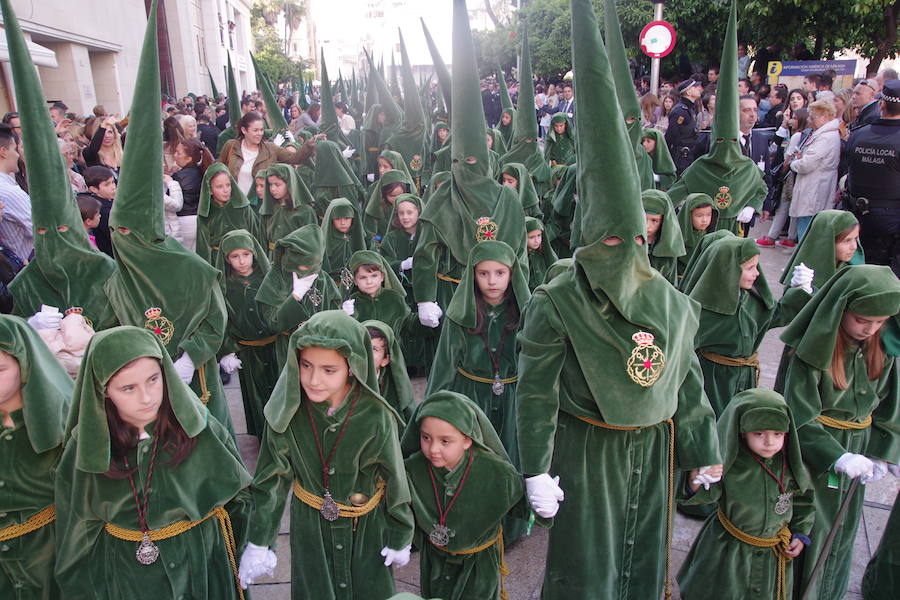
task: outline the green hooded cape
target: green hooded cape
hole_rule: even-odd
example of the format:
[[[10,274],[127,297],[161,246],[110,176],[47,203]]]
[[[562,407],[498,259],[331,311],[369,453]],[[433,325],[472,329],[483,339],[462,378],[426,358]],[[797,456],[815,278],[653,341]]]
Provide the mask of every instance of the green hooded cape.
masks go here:
[[[664,191],[669,189],[675,181],[677,175],[675,166],[668,147],[665,141],[663,132],[655,128],[643,129],[642,139],[652,139],[655,143],[655,149],[649,153],[652,164],[652,173],[658,178],[655,183],[655,187]]]
[[[105,283],[104,289],[121,324],[147,328],[157,332],[173,360],[186,352],[197,369],[192,382],[194,392],[205,399],[212,414],[231,431],[231,423],[215,356],[222,343],[227,317],[218,271],[199,256],[165,234],[163,214],[162,143],[158,102],[160,76],[156,34],[156,16],[154,8],[145,35],[129,122],[129,140],[123,159],[116,197],[110,215],[111,236],[118,269]]]
[[[355,252],[366,249],[366,237],[358,210],[355,205],[345,198],[335,198],[329,205],[325,213],[321,226],[325,243],[325,249],[323,263],[323,269],[335,282],[338,286],[342,285],[343,272],[347,266],[352,256]],[[353,218],[350,230],[346,233],[342,233],[336,230],[332,221],[339,218]],[[349,293],[348,285],[342,292]]]
[[[501,172],[497,179],[502,182],[502,175],[505,174],[512,176],[517,180],[517,188],[515,188],[524,212],[527,217],[541,218],[543,215],[541,211],[540,200],[531,177],[525,165],[518,163],[507,163],[502,167]]]
[[[650,264],[645,246],[646,220],[640,201],[640,184],[633,150],[618,103],[612,73],[590,0],[572,0],[572,49],[578,117],[576,123],[578,200],[583,218],[574,269],[563,272],[536,290],[529,304],[520,341],[517,393],[518,446],[523,473],[558,475],[565,497],[551,529],[543,592],[545,600],[579,597],[656,598],[663,592],[666,568],[670,468],[667,463],[674,458],[677,469],[689,469],[720,462],[713,413],[702,391],[702,378],[693,347],[700,306],[675,290]],[[592,425],[579,417],[610,425],[638,428],[624,431]],[[674,440],[665,420],[674,419]]]
[[[9,285],[14,301],[14,313],[27,318],[41,310],[41,304],[54,306],[63,311],[71,307],[81,307],[95,329],[101,329],[114,324],[115,316],[103,290],[103,284],[116,269],[115,261],[91,246],[71,190],[71,185],[40,85],[17,18],[8,2],[2,2],[3,17],[21,127],[22,143],[29,149],[24,158],[28,177],[35,258],[20,271]]]
[[[487,416],[467,396],[449,391],[440,391],[431,395],[418,407],[403,436],[403,447],[416,524],[416,546],[421,549],[420,578],[421,594],[451,600],[463,600],[469,598],[489,599],[500,598],[500,552],[497,543],[478,553],[456,556],[438,549],[428,541],[428,535],[439,521],[435,497],[437,491],[444,507],[458,488],[463,487],[458,500],[449,511],[446,522],[450,530],[450,539],[446,550],[461,551],[481,546],[495,537],[502,520],[511,513],[526,514],[523,480],[509,460]],[[420,449],[420,423],[426,416],[446,421],[472,440],[472,462],[467,474],[468,451],[454,469],[433,468]],[[476,492],[491,489],[490,495]]]
[[[791,412],[781,395],[769,390],[755,388],[736,395],[718,421],[718,430],[723,456],[724,475],[720,483],[712,484],[709,490],[700,489],[691,499],[690,503],[717,502],[729,521],[742,531],[750,535],[767,538],[775,537],[782,526],[788,526],[793,536],[809,536],[814,518],[812,499],[812,482],[803,463],[798,435]],[[758,548],[737,539],[724,528],[716,515],[711,515],[705,523],[679,573],[678,580],[682,595],[687,598],[703,598],[712,588],[737,598],[753,593],[768,598],[777,598],[778,559],[773,551],[759,552]],[[783,451],[768,459],[756,456],[742,439],[743,434],[768,429],[786,432]],[[791,505],[783,515],[773,512],[781,491],[777,481],[767,474],[758,460],[779,477],[783,471],[785,492],[791,494]],[[785,588],[790,598],[792,565],[787,564]]]
[[[251,207],[247,197],[240,191],[237,182],[223,163],[215,162],[207,169],[202,182],[198,209],[197,238],[197,254],[212,265],[217,265],[222,237],[229,232],[238,229],[244,229],[252,233],[260,240],[261,230],[258,217]],[[223,207],[212,201],[211,181],[220,173],[224,173],[230,183],[230,199]]]
[[[862,454],[897,464],[900,460],[900,381],[895,359],[886,355],[881,376],[872,380],[861,345],[850,342],[843,355],[846,389],[837,389],[829,371],[841,321],[845,312],[866,316],[894,316],[900,309],[900,282],[887,266],[859,265],[840,269],[817,291],[780,338],[795,351],[787,368],[785,384],[785,397],[794,414],[805,461],[813,477],[816,520],[810,536],[813,543],[805,551],[794,572],[802,574],[802,588],[807,586],[814,564],[848,490],[850,479],[833,471],[834,462],[846,452]],[[811,590],[812,597],[833,600],[843,598],[849,584],[852,550],[863,507],[864,494],[857,494],[851,502],[845,518],[837,533],[830,553],[818,580]],[[871,415],[872,425],[861,429],[838,429],[826,426],[816,420],[819,415],[859,423]]]
[[[345,198],[359,203],[363,201],[365,192],[363,187],[350,165],[341,153],[341,149],[336,143],[325,140],[317,140],[316,146],[315,183],[314,195],[316,204],[316,214],[322,217],[330,201],[335,198]]]
[[[81,365],[67,427],[67,442],[57,473],[55,490],[58,537],[56,575],[63,597],[76,599],[157,598],[160,590],[205,599],[238,599],[238,592],[224,538],[216,518],[211,518],[173,537],[155,542],[159,550],[159,559],[151,565],[142,565],[134,559],[137,543],[116,538],[104,531],[105,522],[129,530],[140,530],[133,492],[128,479],[107,476],[111,461],[111,444],[104,398],[109,379],[133,360],[148,356],[160,361],[165,393],[177,423],[194,443],[187,457],[175,467],[170,464],[171,454],[166,446],[161,446],[153,467],[147,526],[155,530],[178,522],[203,520],[213,509],[224,506],[230,517],[237,549],[244,546],[251,504],[246,488],[251,481],[232,438],[221,423],[213,417],[190,388],[181,381],[161,341],[148,330],[132,327],[117,327],[96,334],[90,342]],[[135,487],[142,487],[147,479],[155,439],[155,421],[145,428],[149,437],[134,440],[134,447],[126,455],[130,465],[135,465]],[[150,16],[155,41],[155,2]]]
[[[250,55],[254,70],[258,89],[261,91],[266,108],[267,114],[267,122],[270,129],[275,133],[282,133],[288,130],[288,125],[281,107],[278,105],[271,82],[265,74],[260,68],[252,52],[251,51]]]
[[[813,287],[819,289],[838,270],[847,264],[864,264],[863,248],[859,244],[855,254],[848,263],[838,263],[835,257],[835,244],[837,236],[843,231],[859,224],[858,220],[852,212],[838,210],[822,210],[814,216],[805,235],[799,242],[781,275],[780,282],[785,285],[789,285],[795,267],[801,263],[814,270]]]
[[[738,234],[741,224],[735,219],[744,207],[751,206],[758,212],[768,191],[760,170],[752,160],[740,153],[738,120],[739,104],[738,94],[736,2],[732,2],[728,25],[726,30],[717,91],[717,98],[713,126],[715,137],[707,154],[696,159],[682,174],[680,180],[670,188],[669,194],[675,206],[680,206],[688,194],[699,192],[709,194],[719,211],[719,218],[716,224],[716,229],[729,229]]]
[[[564,166],[576,163],[575,150],[575,143],[572,124],[568,117],[565,113],[556,113],[551,118],[551,124],[545,140],[544,157],[545,161],[549,162],[552,167],[560,166]],[[562,134],[557,134],[553,126],[555,123],[566,123],[566,131]]]
[[[473,42],[464,0],[454,0],[453,89],[453,113],[451,121],[451,181],[435,191],[421,215],[419,238],[413,269],[414,290],[417,301],[435,301],[446,308],[456,284],[449,280],[459,279],[471,248],[482,239],[505,241],[516,253],[524,265],[527,261],[525,246],[524,214],[515,192],[493,180],[489,162],[490,153],[486,143],[484,117]]]
[[[688,263],[697,250],[701,240],[707,233],[715,231],[719,213],[718,209],[710,196],[703,193],[695,193],[687,195],[678,213],[678,221],[682,236],[682,240],[685,248],[685,254],[678,258],[679,274],[683,274]],[[703,231],[693,229],[691,212],[706,205],[710,206],[712,210],[712,218],[709,226]]]
[[[251,523],[250,542],[268,547],[276,540],[289,490],[295,481],[308,491],[321,497],[324,493],[322,465],[315,440],[317,436],[326,452],[333,452],[329,491],[337,503],[348,504],[353,493],[373,497],[378,481],[385,481],[385,497],[375,509],[358,519],[341,518],[329,524],[319,512],[291,496],[291,585],[294,598],[387,598],[395,591],[391,570],[383,565],[381,548],[402,549],[411,543],[414,525],[398,437],[399,417],[378,393],[370,338],[365,327],[341,311],[326,311],[313,316],[292,335],[290,342],[291,353],[265,411],[267,426],[252,489],[257,518]],[[335,350],[345,357],[351,371],[351,390],[342,404],[329,416],[327,403],[311,403],[301,386],[297,352],[308,346]],[[352,405],[354,409],[337,444],[338,432]]]
[[[270,251],[273,251],[275,242],[301,227],[311,224],[319,224],[315,209],[316,201],[296,169],[290,165],[277,163],[268,167],[265,172],[266,183],[259,213],[262,218],[262,224],[265,234],[263,238]],[[270,191],[268,181],[268,176],[277,176],[287,183],[288,196],[285,200],[285,205],[274,199]]]
[[[3,452],[0,456],[0,468],[4,474],[4,489],[0,504],[0,528],[12,527],[22,523],[54,503],[54,496],[52,472],[62,452],[66,416],[73,389],[72,380],[34,329],[19,317],[1,315],[0,320],[0,351],[7,353],[17,361],[20,372],[22,407],[7,414],[0,412],[0,434],[5,442]],[[55,529],[51,524],[26,535],[4,541],[6,548],[0,568],[0,592],[5,598],[48,599],[58,597],[59,592],[53,578]],[[2,422],[7,415],[13,422],[8,428]],[[11,14],[4,2],[5,18]]]
[[[684,243],[673,206],[667,194],[661,191],[651,189],[642,191],[641,198],[645,214],[663,215],[663,220],[652,244],[648,244],[648,251],[651,266],[658,270],[669,282],[675,285],[677,278],[677,260],[686,254]]]
[[[413,387],[406,369],[406,364],[400,342],[393,329],[382,321],[373,319],[361,321],[362,325],[369,329],[373,328],[379,330],[386,338],[387,352],[391,362],[377,374],[380,395],[401,417],[404,423],[408,422],[416,405]]]
[[[229,124],[227,128],[220,133],[217,141],[216,156],[220,155],[225,143],[237,137],[237,131],[236,127],[241,115],[240,102],[241,98],[238,90],[231,60],[230,53],[227,54],[227,94],[226,103],[229,120]]]
[[[396,183],[402,183],[405,187],[404,193],[410,193],[413,184],[406,172],[398,170],[388,170],[378,180],[371,193],[365,207],[364,216],[364,229],[372,247],[377,247],[387,232],[389,225],[389,218],[393,209],[384,199],[384,188]]]
[[[537,250],[528,249],[529,276],[528,281],[529,289],[533,292],[536,287],[544,282],[545,277],[549,268],[557,261],[557,257],[547,237],[544,224],[538,219],[533,217],[526,217],[526,233],[530,233],[533,231],[543,231],[541,247]]]
[[[496,74],[500,89],[501,110],[501,119],[495,127],[501,134],[507,147],[511,146],[514,135],[516,119],[516,112],[513,106],[506,82],[505,76],[499,67]],[[503,125],[502,120],[502,114],[508,113],[511,117],[509,125]]]

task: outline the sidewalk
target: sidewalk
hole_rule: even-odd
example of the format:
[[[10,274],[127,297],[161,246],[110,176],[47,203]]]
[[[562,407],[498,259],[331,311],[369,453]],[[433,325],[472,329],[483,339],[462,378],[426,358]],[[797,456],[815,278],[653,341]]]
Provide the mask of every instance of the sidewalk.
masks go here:
[[[853,566],[850,587],[845,600],[861,600],[860,585],[865,568],[880,540],[892,506],[900,486],[900,479],[889,476],[883,480],[865,487],[865,506],[853,553]],[[530,537],[522,540],[506,551],[506,562],[511,571],[507,584],[511,600],[535,600],[539,598],[548,536],[548,531],[535,526]],[[288,518],[286,513],[282,520],[276,551],[279,559],[274,578],[264,578],[252,588],[254,600],[290,600],[290,555],[288,535]],[[250,472],[254,472],[258,453],[258,441],[252,436],[247,435],[237,378],[233,378],[226,391],[241,453]],[[672,576],[677,572],[703,522],[676,514],[672,547]],[[761,386],[772,388],[783,345],[778,339],[781,329],[769,331],[759,351],[762,370]],[[760,263],[775,297],[780,297],[783,287],[778,282],[780,274],[791,254],[791,249],[776,247],[762,249]],[[418,593],[418,557],[415,553],[407,567],[395,570],[396,590]],[[425,386],[425,379],[414,380],[417,400],[421,400]],[[768,229],[768,224],[755,228],[754,237],[759,237]],[[675,598],[680,598],[676,591]]]

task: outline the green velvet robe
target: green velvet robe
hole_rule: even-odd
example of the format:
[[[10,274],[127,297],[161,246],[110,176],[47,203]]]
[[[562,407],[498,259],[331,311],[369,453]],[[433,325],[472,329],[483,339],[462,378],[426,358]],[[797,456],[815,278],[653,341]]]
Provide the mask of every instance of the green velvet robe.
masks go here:
[[[198,217],[197,232],[197,254],[215,266],[222,237],[228,232],[238,229],[245,229],[258,239],[262,239],[259,223],[259,218],[249,204],[243,207],[235,208],[229,206],[219,207],[211,202],[209,217]]]
[[[67,443],[57,472],[56,489],[57,521],[57,554],[56,577],[66,600],[118,600],[122,598],[150,599],[186,597],[213,600],[238,599],[236,582],[217,519],[213,517],[179,535],[156,542],[160,553],[158,561],[145,567],[134,559],[138,543],[120,540],[105,532],[104,522],[131,530],[139,529],[136,505],[128,479],[111,479],[100,473],[89,473],[76,469],[76,453],[79,442],[77,428]],[[206,427],[196,438],[196,443],[188,458],[174,467],[167,464],[171,456],[166,449],[159,448],[153,471],[148,526],[154,530],[181,520],[200,520],[216,507],[224,506],[230,515],[238,552],[245,545],[250,508],[249,478],[231,435],[216,419],[210,418]],[[136,464],[135,485],[140,489],[145,483],[153,441],[152,437],[140,441],[129,454],[129,464]]]
[[[862,583],[863,599],[868,600],[890,600],[900,588],[900,543],[900,495],[898,495],[885,528],[881,541],[866,570]]]
[[[403,345],[404,356],[408,355],[405,340],[419,334],[426,333],[420,330],[430,329],[420,325],[417,315],[411,311],[401,294],[393,290],[382,288],[374,297],[361,292],[355,288],[350,297],[355,300],[355,311],[353,316],[360,322],[368,320],[379,320],[390,326]]]
[[[886,356],[884,372],[875,382],[868,379],[864,356],[857,347],[850,347],[845,355],[845,368],[848,390],[837,390],[827,372],[816,369],[796,356],[792,357],[787,371],[784,396],[795,417],[805,461],[813,478],[816,519],[811,533],[812,545],[803,552],[795,568],[800,575],[796,578],[801,590],[805,587],[829,530],[849,488],[850,478],[838,474],[839,489],[831,489],[827,484],[834,462],[845,452],[857,453],[895,463],[900,462],[900,381],[894,359]],[[822,600],[840,600],[848,588],[853,547],[863,508],[864,494],[862,488],[855,496],[834,541],[829,557],[810,597]],[[871,427],[860,430],[840,430],[826,427],[814,419],[821,414],[843,420],[859,421],[872,414],[874,422]]]
[[[370,497],[375,493],[377,479],[386,481],[385,497],[376,509],[359,519],[341,518],[329,524],[318,512],[292,496],[290,510],[291,576],[292,600],[376,600],[389,598],[395,592],[392,571],[383,565],[382,548],[402,549],[411,543],[414,527],[409,494],[399,446],[396,415],[379,399],[362,390],[332,463],[330,490],[336,502],[348,504],[351,493],[362,493]],[[270,546],[277,536],[286,498],[295,479],[307,490],[319,496],[323,494],[321,463],[303,399],[285,431],[279,433],[267,424],[252,488],[255,511],[248,540],[257,545]],[[326,452],[333,446],[351,402],[345,400],[332,416],[326,414],[327,405],[313,403],[312,409],[319,438]]]
[[[541,248],[535,251],[528,249],[528,256],[529,275],[528,282],[529,289],[533,291],[536,287],[544,282],[544,278],[548,269],[556,260],[555,255],[550,247],[548,242],[544,240]]]
[[[520,341],[517,394],[517,418],[522,472],[528,475],[546,473],[559,476],[565,495],[551,529],[542,597],[547,600],[578,598],[659,598],[665,577],[667,488],[670,435],[664,418],[673,417],[675,425],[676,468],[684,470],[720,463],[713,413],[703,394],[701,373],[696,359],[689,359],[681,371],[668,376],[680,375],[664,405],[651,404],[637,413],[631,399],[618,398],[615,392],[621,387],[618,375],[605,396],[596,394],[584,373],[601,365],[621,365],[623,371],[629,350],[622,350],[620,339],[627,338],[639,328],[623,319],[601,292],[584,291],[590,284],[573,280],[585,276],[575,269],[562,273],[532,295]],[[590,356],[577,354],[567,322],[603,337],[592,344]],[[620,425],[645,426],[635,431],[607,430],[577,419],[579,415]],[[604,316],[577,321],[569,313]]]
[[[429,542],[428,535],[438,521],[434,488],[428,470],[428,461],[420,450],[405,460],[416,524],[415,546],[420,549],[420,589],[423,596],[452,600],[498,600],[500,590],[500,553],[497,543],[475,554],[454,556],[436,548]],[[477,547],[495,538],[502,520],[509,515],[526,516],[528,510],[524,500],[524,481],[508,460],[474,446],[474,459],[459,496],[447,516],[447,525],[451,530],[451,539],[446,548],[451,551],[462,551]],[[434,478],[444,508],[459,486],[467,461],[466,454],[454,470],[433,469]]]
[[[256,294],[265,275],[257,267],[250,276],[245,278],[233,272],[227,275],[225,297],[228,313],[228,323],[222,353],[234,352],[243,363],[239,373],[241,393],[248,433],[261,439],[264,428],[263,408],[268,400],[279,375],[275,341],[263,346],[240,345],[239,340],[248,341],[261,340],[279,332],[270,328],[263,315],[263,306],[256,301]]]
[[[678,575],[678,582],[683,600],[695,600],[709,597],[711,590],[715,590],[715,597],[722,600],[740,600],[751,597],[776,599],[777,558],[771,549],[758,548],[740,541],[723,528],[716,514],[708,516]],[[790,470],[785,474],[785,491],[793,493],[791,509],[783,515],[776,515],[773,508],[780,492],[778,484],[754,459],[751,451],[742,444],[733,464],[725,473],[721,483],[712,484],[709,490],[700,489],[689,499],[688,504],[703,504],[716,502],[729,520],[741,531],[759,537],[773,538],[782,526],[788,524],[792,534],[809,536],[815,516],[811,493],[800,493],[797,483]],[[773,473],[780,474],[782,454],[763,461]],[[786,568],[786,588],[790,595],[792,566],[789,562]]]
[[[287,206],[283,206],[275,201],[272,206],[272,214],[262,216],[262,224],[264,235],[265,247],[269,248],[270,255],[276,241],[286,236],[297,229],[310,224],[318,224],[319,220],[312,206],[305,204],[293,209]]]
[[[54,503],[53,482],[51,474],[62,452],[62,445],[41,453],[36,453],[30,441],[22,408],[9,413],[13,423],[12,427],[4,427],[0,420],[0,439],[4,440],[3,452],[0,452],[0,471],[3,483],[3,491],[0,495],[0,529],[22,523],[36,513]],[[50,600],[58,597],[59,591],[53,578],[53,566],[55,554],[55,529],[52,523],[31,533],[2,542],[0,546],[0,597],[10,600]]]

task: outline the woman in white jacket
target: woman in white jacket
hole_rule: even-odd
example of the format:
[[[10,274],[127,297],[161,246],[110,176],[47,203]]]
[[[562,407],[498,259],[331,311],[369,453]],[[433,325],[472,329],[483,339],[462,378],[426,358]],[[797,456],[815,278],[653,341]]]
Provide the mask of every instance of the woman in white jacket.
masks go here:
[[[837,174],[840,155],[840,145],[839,120],[835,118],[835,109],[833,103],[824,100],[811,103],[808,107],[809,113],[809,124],[813,132],[801,151],[785,158],[786,163],[796,174],[790,210],[790,216],[796,220],[799,239],[802,239],[813,217],[820,211],[833,206],[838,175]]]

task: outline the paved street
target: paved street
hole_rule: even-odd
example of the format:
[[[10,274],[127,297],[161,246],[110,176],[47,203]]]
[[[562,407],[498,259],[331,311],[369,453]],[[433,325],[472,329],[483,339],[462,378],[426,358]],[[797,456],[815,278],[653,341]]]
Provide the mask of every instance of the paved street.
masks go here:
[[[900,487],[900,480],[889,476],[886,479],[866,487],[866,503],[853,554],[853,571],[847,600],[861,600],[859,585],[866,565],[879,542],[892,505]],[[506,579],[511,600],[529,600],[539,598],[547,541],[547,531],[535,527],[530,537],[519,542],[507,551],[506,559],[512,574]],[[288,535],[288,518],[283,518],[276,551],[280,560],[274,578],[260,579],[260,584],[252,587],[254,600],[286,600],[290,598],[290,567]],[[238,384],[236,377],[226,389],[240,448],[249,469],[254,470],[258,452],[258,444],[255,438],[246,434]],[[672,551],[673,564],[672,571],[676,573],[702,523],[677,515],[675,523]],[[781,330],[772,330],[767,336],[760,350],[760,358],[762,365],[762,386],[771,388],[783,346],[778,339]],[[777,280],[790,255],[789,249],[777,247],[762,250],[761,266],[776,297],[780,296],[782,287]],[[395,570],[398,591],[418,592],[418,557],[414,554],[412,560],[405,568]],[[424,379],[414,381],[417,399],[421,400],[425,383]],[[761,235],[765,225],[754,230],[754,237]]]

